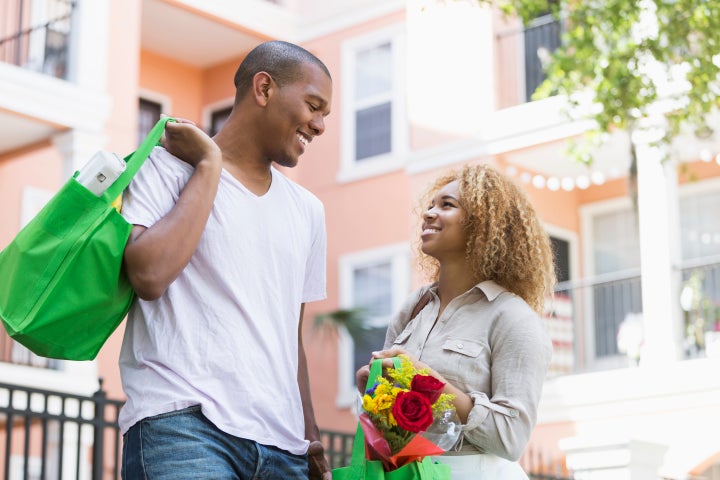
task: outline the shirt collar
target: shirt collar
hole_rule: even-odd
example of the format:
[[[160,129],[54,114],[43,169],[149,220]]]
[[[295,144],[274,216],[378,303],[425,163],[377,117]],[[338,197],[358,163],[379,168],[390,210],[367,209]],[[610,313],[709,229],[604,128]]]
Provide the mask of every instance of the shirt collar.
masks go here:
[[[492,301],[499,296],[499,295],[508,290],[491,280],[486,280],[476,285],[475,288],[477,288],[483,292],[489,301]]]

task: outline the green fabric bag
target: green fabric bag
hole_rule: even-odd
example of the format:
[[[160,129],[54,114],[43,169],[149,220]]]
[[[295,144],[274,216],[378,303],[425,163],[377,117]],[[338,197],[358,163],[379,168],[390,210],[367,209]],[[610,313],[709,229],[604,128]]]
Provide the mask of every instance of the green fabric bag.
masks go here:
[[[365,453],[365,439],[363,431],[358,422],[352,451],[351,462],[349,466],[333,469],[332,474],[333,480],[450,480],[450,466],[433,461],[430,457],[426,457],[421,461],[414,461],[395,470],[387,472],[383,469],[382,462],[378,460],[367,460]],[[382,374],[382,360],[374,360],[371,364],[371,368],[366,388],[370,388]],[[399,366],[399,359],[393,358],[396,368]]]
[[[104,343],[125,317],[133,301],[135,294],[122,268],[123,253],[132,227],[111,204],[121,195],[161,137],[167,122],[175,119],[163,118],[153,128],[137,150],[125,158],[127,168],[112,185],[99,197],[75,180],[76,173],[32,220],[26,225],[0,254],[0,317],[9,336],[40,356],[72,360],[92,360]]]

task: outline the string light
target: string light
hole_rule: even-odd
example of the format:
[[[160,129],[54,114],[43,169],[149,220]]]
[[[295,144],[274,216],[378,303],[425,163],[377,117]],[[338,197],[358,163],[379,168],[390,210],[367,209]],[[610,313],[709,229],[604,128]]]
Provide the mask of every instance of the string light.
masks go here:
[[[587,174],[582,174],[574,177],[570,176],[559,177],[555,176],[548,176],[541,174],[534,174],[527,171],[523,171],[515,165],[510,165],[505,168],[505,173],[511,177],[518,178],[523,184],[530,185],[538,189],[542,189],[546,188],[553,192],[562,190],[568,192],[570,192],[576,189],[585,190],[594,185],[598,186],[603,184],[610,180],[621,178],[625,172],[616,167],[612,167],[605,172],[600,170],[595,170]],[[703,149],[697,153],[700,161],[707,163],[714,161],[720,166],[720,152],[715,154],[709,149]]]

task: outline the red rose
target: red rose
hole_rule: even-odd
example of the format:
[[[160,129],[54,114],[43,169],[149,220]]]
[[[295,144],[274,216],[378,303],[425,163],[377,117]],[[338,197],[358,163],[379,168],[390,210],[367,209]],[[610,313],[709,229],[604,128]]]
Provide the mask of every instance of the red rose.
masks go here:
[[[431,404],[434,404],[438,399],[442,393],[445,385],[446,384],[432,376],[426,375],[415,375],[411,382],[411,390],[419,393],[427,397]]]
[[[426,396],[417,392],[399,392],[392,407],[392,413],[396,420],[399,426],[405,430],[416,433],[425,431],[433,422],[432,406]]]

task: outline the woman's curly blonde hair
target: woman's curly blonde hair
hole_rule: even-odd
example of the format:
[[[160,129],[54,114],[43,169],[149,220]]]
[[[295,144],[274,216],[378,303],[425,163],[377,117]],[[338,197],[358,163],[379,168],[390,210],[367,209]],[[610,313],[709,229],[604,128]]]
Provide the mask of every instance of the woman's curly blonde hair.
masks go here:
[[[457,180],[459,185],[459,202],[465,213],[466,257],[470,271],[476,282],[492,280],[524,299],[537,313],[542,313],[546,297],[551,295],[556,281],[553,255],[549,236],[542,227],[535,211],[525,193],[511,180],[490,166],[482,164],[465,165],[460,171],[442,176],[436,180],[422,197],[419,211],[424,212],[436,192],[449,183]],[[433,281],[437,281],[439,274],[439,264],[437,260],[421,252],[421,242],[418,246],[420,264]]]

